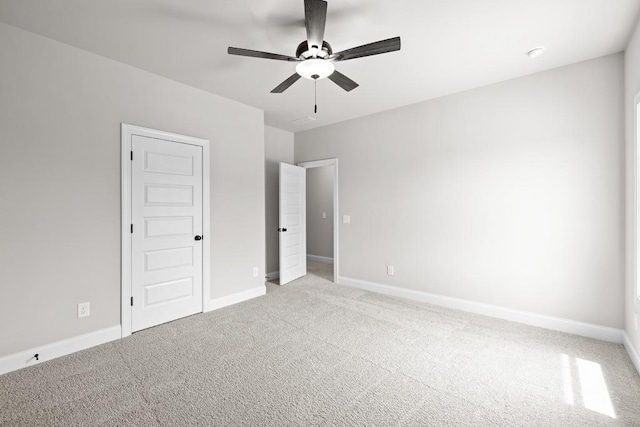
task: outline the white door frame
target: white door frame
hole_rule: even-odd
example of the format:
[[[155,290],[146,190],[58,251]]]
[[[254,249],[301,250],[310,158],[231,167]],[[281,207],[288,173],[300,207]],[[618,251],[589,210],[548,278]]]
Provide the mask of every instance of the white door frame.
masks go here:
[[[334,166],[333,193],[333,242],[334,274],[334,283],[338,284],[339,272],[339,218],[338,199],[339,201],[338,192],[338,158],[330,158],[321,160],[301,162],[296,165],[307,169],[326,166]]]
[[[132,275],[131,258],[132,241],[131,236],[131,211],[132,207],[131,198],[131,165],[132,137],[135,135],[168,141],[193,145],[202,147],[203,159],[203,196],[202,200],[203,212],[203,229],[204,242],[211,240],[210,225],[210,164],[209,141],[201,139],[122,123],[121,128],[121,243],[121,322],[122,338],[131,335],[132,331],[131,318],[131,279]],[[202,246],[203,265],[202,280],[203,303],[202,311],[206,313],[210,297],[210,245],[206,243]]]

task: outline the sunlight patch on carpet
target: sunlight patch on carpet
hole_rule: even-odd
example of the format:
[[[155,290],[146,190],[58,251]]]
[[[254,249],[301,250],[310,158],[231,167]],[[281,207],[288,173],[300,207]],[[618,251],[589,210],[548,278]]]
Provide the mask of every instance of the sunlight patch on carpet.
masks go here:
[[[600,364],[578,358],[577,364],[580,381],[584,407],[588,409],[608,416],[612,418],[616,417]]]

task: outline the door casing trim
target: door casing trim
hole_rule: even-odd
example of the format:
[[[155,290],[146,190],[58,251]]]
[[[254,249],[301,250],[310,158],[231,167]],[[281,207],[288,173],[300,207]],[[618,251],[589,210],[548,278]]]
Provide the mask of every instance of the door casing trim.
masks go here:
[[[203,262],[202,283],[202,311],[207,312],[210,296],[210,273],[211,269],[210,262],[210,243],[211,239],[210,220],[210,149],[208,140],[171,133],[123,123],[121,127],[121,330],[122,338],[131,335],[132,331],[130,297],[131,299],[131,233],[130,229],[131,221],[131,188],[132,176],[131,165],[132,137],[135,135],[179,143],[194,145],[202,147],[203,161],[202,175],[203,183],[202,189],[203,195],[202,206],[203,234],[205,243],[202,249]]]

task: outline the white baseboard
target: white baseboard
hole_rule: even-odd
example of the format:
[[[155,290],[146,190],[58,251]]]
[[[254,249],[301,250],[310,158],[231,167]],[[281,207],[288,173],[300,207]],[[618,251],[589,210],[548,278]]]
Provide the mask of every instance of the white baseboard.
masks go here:
[[[334,263],[334,259],[329,257],[319,256],[315,255],[307,254],[307,260],[312,261],[323,263],[333,264]]]
[[[338,282],[339,284],[358,288],[387,295],[399,297],[440,306],[502,319],[544,328],[606,341],[621,344],[623,340],[623,330],[604,326],[514,309],[478,302],[407,289],[339,276]]]
[[[122,338],[121,325],[103,329],[52,343],[2,357],[0,357],[0,375],[34,365],[79,351]],[[266,286],[259,286],[254,288],[227,296],[210,300],[205,311],[210,311],[251,299],[266,294]],[[38,360],[34,358],[35,353],[39,355]]]
[[[0,375],[34,365],[92,347],[112,341],[116,340],[121,338],[121,325],[115,326],[88,333],[34,348],[17,353],[5,356],[0,358]],[[34,354],[39,354],[39,360],[35,359]]]
[[[634,347],[628,335],[625,330],[623,339],[624,340],[623,344],[630,358],[640,375],[640,354]]]
[[[273,271],[275,272],[271,272],[267,273],[266,277],[267,281],[277,279],[279,278],[279,271]]]
[[[235,304],[257,297],[261,296],[266,294],[266,286],[262,285],[245,291],[243,291],[226,296],[210,300],[206,311],[210,311],[218,309]]]

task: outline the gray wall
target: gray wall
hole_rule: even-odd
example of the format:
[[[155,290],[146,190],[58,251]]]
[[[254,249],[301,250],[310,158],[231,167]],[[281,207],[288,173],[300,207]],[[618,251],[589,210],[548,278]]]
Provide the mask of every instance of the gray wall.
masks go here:
[[[307,169],[306,183],[307,209],[306,217],[307,221],[307,254],[330,258],[333,258],[333,186],[334,166],[322,166],[324,167],[312,168]],[[326,218],[322,218],[322,212],[326,212]]]
[[[270,273],[279,271],[279,236],[277,230],[279,222],[279,162],[294,164],[294,138],[293,133],[267,126],[265,126],[265,144],[264,148],[265,156],[265,172],[266,216],[265,220],[266,224],[266,272]]]
[[[623,172],[623,54],[616,54],[410,106],[294,135],[296,161],[336,157],[340,159],[339,214],[351,214],[351,224],[340,224],[340,250],[341,276],[619,328],[624,325],[623,276],[624,245],[623,222],[624,191]],[[386,276],[386,265],[395,265],[395,276]]]
[[[2,132],[0,147],[0,260],[1,265],[0,326],[0,356],[115,325],[120,323],[120,126],[123,122],[211,140],[211,233],[210,237],[212,274],[211,297],[216,298],[263,285],[265,251],[264,238],[264,132],[262,111],[0,23],[0,128]],[[91,317],[77,320],[77,302],[91,301]],[[260,267],[260,277],[252,277],[252,267]]]
[[[640,25],[638,25],[633,36],[630,41],[625,53],[625,92],[624,103],[626,115],[626,227],[626,290],[625,294],[626,306],[626,313],[625,330],[636,350],[640,352],[640,333],[636,327],[634,316],[640,316],[640,304],[637,300],[636,281],[637,256],[636,247],[636,202],[636,157],[635,124],[635,117],[634,98],[640,90]]]

